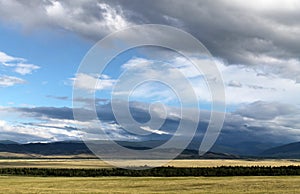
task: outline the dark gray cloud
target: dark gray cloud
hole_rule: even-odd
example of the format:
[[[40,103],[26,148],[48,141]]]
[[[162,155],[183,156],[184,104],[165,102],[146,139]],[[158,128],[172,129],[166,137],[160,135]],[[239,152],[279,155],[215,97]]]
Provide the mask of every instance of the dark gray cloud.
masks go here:
[[[289,1],[286,4],[273,2],[265,5],[258,1],[255,3],[243,3],[235,1],[218,1],[198,0],[186,2],[180,1],[153,1],[140,3],[140,1],[125,1],[114,2],[115,5],[121,5],[122,9],[139,16],[132,22],[139,23],[155,23],[173,25],[184,29],[191,33],[201,41],[214,55],[223,59],[230,64],[241,64],[250,65],[258,68],[262,66],[267,66],[265,71],[277,74],[284,77],[297,80],[300,71],[299,62],[300,41],[299,37],[300,33],[299,25],[300,25],[299,15],[300,5],[295,1],[292,2],[292,8],[288,7]],[[297,63],[296,67],[291,63]]]
[[[68,131],[78,130],[76,129],[78,128],[70,126],[66,125],[61,127],[55,126],[50,125],[52,124],[42,124],[31,122],[29,123],[21,123],[25,126],[41,127],[51,129],[51,128],[54,129],[60,129]]]
[[[234,113],[227,113],[224,125],[218,140],[217,144],[230,145],[246,142],[262,142],[285,143],[295,141],[300,137],[299,124],[298,119],[300,114],[295,107],[289,105],[277,103],[272,103],[260,101],[241,107]],[[92,118],[86,118],[83,125],[73,120],[72,113],[72,109],[67,107],[58,108],[50,107],[36,107],[34,108],[17,108],[5,110],[7,112],[21,113],[23,117],[36,118],[35,122],[26,123],[22,126],[11,127],[3,125],[5,129],[4,134],[11,129],[16,128],[16,132],[21,132],[26,131],[26,126],[36,128],[40,131],[42,137],[46,139],[53,134],[54,139],[65,140],[79,138],[77,131],[78,127],[84,127],[84,131],[93,134],[98,134],[98,125],[93,125]],[[169,115],[160,129],[163,133],[153,133],[149,136],[142,136],[134,135],[120,127],[115,118],[111,109],[111,105],[109,104],[103,104],[97,108],[98,115],[103,127],[107,133],[116,139],[126,140],[130,139],[157,140],[167,140],[174,134],[181,119],[173,116],[180,114],[179,109],[172,108],[168,111],[172,114]],[[132,116],[139,122],[144,122],[150,119],[148,111],[149,105],[132,101],[130,105]],[[209,112],[203,110],[202,112],[194,142],[200,143],[209,121]],[[82,109],[82,114],[89,114],[86,109]],[[161,113],[151,114],[155,117],[159,117]],[[190,122],[197,122],[195,121],[187,121]]]
[[[72,120],[73,118],[73,112],[71,108],[65,107],[58,108],[56,107],[35,107],[31,108],[27,107],[22,107],[18,108],[14,108],[16,111],[29,115],[33,117],[43,117],[59,119],[65,119]]]
[[[4,21],[15,21],[22,24],[26,28],[32,29],[46,26],[52,28],[61,28],[71,31],[95,41],[112,31],[120,29],[124,27],[139,24],[148,24],[150,23],[172,25],[183,29],[189,32],[203,42],[208,49],[216,56],[221,58],[231,64],[243,64],[252,66],[255,68],[260,68],[264,65],[264,73],[274,73],[283,77],[295,80],[299,80],[300,67],[299,63],[300,43],[299,34],[300,36],[300,6],[298,1],[274,2],[267,2],[263,3],[259,1],[249,2],[230,1],[220,0],[215,1],[203,0],[191,0],[187,2],[176,0],[160,0],[148,1],[130,0],[102,1],[83,1],[75,0],[53,1],[49,0],[43,1],[30,0],[25,2],[21,1],[10,1],[0,0],[0,18]]]

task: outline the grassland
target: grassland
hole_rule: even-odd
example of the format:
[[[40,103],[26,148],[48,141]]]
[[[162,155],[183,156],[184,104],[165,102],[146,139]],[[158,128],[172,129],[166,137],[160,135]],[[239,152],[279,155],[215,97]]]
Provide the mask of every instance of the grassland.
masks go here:
[[[26,177],[0,176],[0,193],[226,193],[300,193],[300,176],[276,177],[194,177],[158,178],[150,177],[112,177],[90,178],[76,178],[54,177]]]
[[[112,166],[98,159],[0,159],[0,168],[12,168],[17,167],[24,168],[28,167],[45,168],[111,168]],[[214,160],[174,160],[164,165],[166,166],[183,167],[205,167],[228,166],[290,166],[288,165],[299,166],[300,164],[300,160],[230,160],[216,159]],[[140,166],[148,165],[153,163],[153,161],[149,163],[149,161],[141,160],[133,162],[129,160],[130,161],[121,161],[126,166],[133,166],[134,164]],[[162,161],[156,161],[160,163]]]
[[[270,177],[266,176],[254,177],[256,176],[238,177],[95,177],[38,177],[16,176],[0,176],[0,193],[226,193],[300,193],[300,176],[274,176]],[[0,159],[0,168],[13,168],[17,167],[24,168],[32,167],[43,168],[111,168],[111,166],[100,160],[94,159],[54,159]],[[227,166],[290,166],[288,165],[300,166],[300,160],[223,160],[173,160],[164,166],[185,167],[204,167]],[[138,164],[143,165],[148,162],[140,160]],[[125,161],[130,166],[132,161]]]

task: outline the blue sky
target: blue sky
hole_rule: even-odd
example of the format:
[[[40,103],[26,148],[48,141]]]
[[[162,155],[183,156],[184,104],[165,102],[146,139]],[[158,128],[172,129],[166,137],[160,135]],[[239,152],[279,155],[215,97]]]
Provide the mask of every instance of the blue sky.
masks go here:
[[[58,94],[62,96],[71,96],[70,86],[64,83],[70,78],[73,77],[81,60],[92,44],[89,41],[82,39],[71,33],[56,32],[48,29],[31,32],[25,32],[15,25],[5,23],[1,23],[1,51],[10,56],[18,58],[24,58],[26,63],[33,64],[40,68],[26,75],[20,77],[26,81],[26,84],[16,85],[10,88],[5,88],[6,92],[3,92],[1,96],[1,106],[10,105],[19,106],[27,104],[27,105],[40,106],[50,106],[54,105],[62,106],[66,105],[70,106],[70,103],[55,100],[47,97],[49,95],[54,95]],[[11,76],[18,76],[18,73],[14,72],[12,68],[6,68],[2,67],[2,73],[6,73]]]
[[[77,140],[82,135],[82,131],[70,130],[70,128],[84,128],[95,129],[91,123],[77,121],[72,118],[72,86],[78,68],[84,56],[95,43],[110,33],[132,26],[142,24],[162,24],[172,26],[186,31],[202,42],[214,57],[215,62],[223,77],[227,104],[227,112],[223,130],[224,138],[230,141],[226,135],[230,134],[238,139],[243,133],[258,141],[286,142],[299,141],[300,137],[299,109],[300,77],[300,43],[299,2],[290,0],[280,4],[270,1],[251,3],[231,2],[221,0],[216,3],[205,1],[173,1],[171,10],[168,1],[146,1],[143,5],[139,2],[115,1],[66,1],[44,0],[37,4],[33,0],[26,3],[14,0],[10,1],[0,0],[0,139],[8,139],[21,142]],[[105,129],[115,138],[125,139],[134,137],[124,132],[106,111],[110,111],[106,99],[110,97],[110,92],[123,70],[130,70],[133,76],[138,72],[147,77],[147,73],[156,72],[156,76],[163,76],[170,80],[175,78],[168,68],[160,72],[152,66],[167,63],[187,74],[199,98],[200,108],[205,111],[210,111],[210,97],[201,75],[195,76],[190,64],[182,57],[175,53],[157,48],[131,49],[115,58],[110,64],[102,76],[103,84],[98,86],[96,97],[100,110],[104,110],[103,117],[109,119],[105,121]],[[162,85],[150,83],[139,86],[132,97],[134,111],[142,114],[148,111],[148,103],[160,101],[168,106],[169,119],[178,119],[178,100],[171,90]],[[96,71],[94,75],[81,75],[83,89],[87,91],[92,87],[85,83],[98,78],[99,74]],[[85,99],[76,99],[88,109],[90,105]],[[164,127],[163,133],[168,134],[168,127]],[[162,61],[158,61],[152,56],[161,57]],[[184,88],[182,83],[178,82],[178,87]],[[204,112],[204,121],[207,116]]]

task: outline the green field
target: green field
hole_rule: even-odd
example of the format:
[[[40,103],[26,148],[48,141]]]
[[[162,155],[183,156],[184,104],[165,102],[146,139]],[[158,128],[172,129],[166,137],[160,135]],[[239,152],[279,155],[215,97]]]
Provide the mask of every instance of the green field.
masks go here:
[[[276,177],[212,177],[208,178],[204,177],[179,177],[173,178],[131,177],[112,177],[90,178],[40,177],[30,177],[0,176],[0,183],[1,193],[300,193],[300,176]]]

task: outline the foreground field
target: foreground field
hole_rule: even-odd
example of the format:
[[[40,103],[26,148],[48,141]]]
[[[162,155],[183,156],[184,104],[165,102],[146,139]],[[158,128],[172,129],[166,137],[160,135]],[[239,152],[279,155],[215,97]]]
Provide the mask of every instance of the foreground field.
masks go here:
[[[0,168],[10,168],[17,167],[24,168],[28,167],[47,168],[111,168],[112,166],[98,159],[0,159]],[[215,159],[213,160],[174,160],[166,164],[165,166],[184,167],[206,167],[229,166],[290,166],[288,165],[299,166],[300,164],[300,160],[229,160]],[[133,166],[134,164],[138,164],[138,166],[150,165],[154,163],[154,161],[150,162],[145,160],[134,161],[134,163],[131,161],[121,161],[126,166]],[[162,161],[156,161],[160,163]]]
[[[177,192],[186,193],[300,193],[300,176],[276,177],[211,177],[209,178],[199,177],[154,178],[150,177],[147,178],[143,177],[138,178],[134,177],[112,177],[90,178],[40,177],[26,177],[4,176],[0,176],[0,183],[1,193],[179,193]]]

